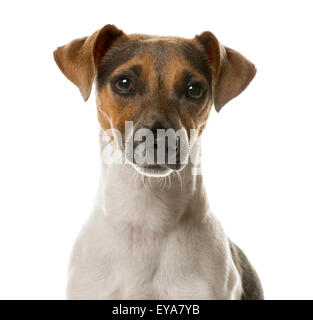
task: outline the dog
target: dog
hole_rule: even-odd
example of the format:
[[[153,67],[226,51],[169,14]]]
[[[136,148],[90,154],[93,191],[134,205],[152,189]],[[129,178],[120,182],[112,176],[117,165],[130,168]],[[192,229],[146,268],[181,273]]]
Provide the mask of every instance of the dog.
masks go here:
[[[262,286],[256,272],[242,251],[226,236],[220,223],[210,210],[202,181],[200,156],[201,148],[200,138],[213,105],[217,111],[243,91],[254,77],[256,72],[255,65],[238,52],[222,45],[212,33],[207,31],[190,39],[133,34],[128,35],[113,25],[107,25],[90,36],[74,40],[54,51],[55,62],[66,77],[78,87],[84,100],[88,99],[95,82],[98,120],[100,124],[101,176],[97,195],[92,213],[76,240],[70,260],[67,299],[247,299],[264,299]],[[157,133],[162,130],[181,131],[173,146],[164,152],[167,160],[161,163],[143,161],[156,155],[159,147]],[[148,147],[143,148],[133,134],[141,129],[151,132]],[[132,124],[132,130],[127,130],[126,124]]]

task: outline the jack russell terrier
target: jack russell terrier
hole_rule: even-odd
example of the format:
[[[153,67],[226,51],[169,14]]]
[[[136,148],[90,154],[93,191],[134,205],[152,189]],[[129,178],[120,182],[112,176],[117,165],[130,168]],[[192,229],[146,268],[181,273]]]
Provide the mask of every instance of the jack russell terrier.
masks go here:
[[[226,236],[221,225],[210,210],[199,169],[200,139],[213,103],[217,112],[229,101],[241,93],[255,76],[256,67],[238,52],[222,45],[211,32],[204,32],[192,39],[151,36],[139,34],[127,35],[113,25],[107,25],[90,36],[74,40],[54,51],[54,59],[65,76],[77,86],[86,102],[95,81],[98,118],[100,123],[101,175],[98,192],[92,214],[79,235],[71,256],[67,294],[68,299],[263,299],[263,292],[258,276],[243,252]],[[168,134],[163,161],[156,161],[162,156],[159,132],[171,131],[180,132],[173,141]],[[146,134],[136,134],[143,129]]]

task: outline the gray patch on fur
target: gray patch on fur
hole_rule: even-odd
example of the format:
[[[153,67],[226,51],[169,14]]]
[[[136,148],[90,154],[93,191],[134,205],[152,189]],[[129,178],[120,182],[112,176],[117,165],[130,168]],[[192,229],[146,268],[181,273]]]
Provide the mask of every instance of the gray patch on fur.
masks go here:
[[[264,295],[261,283],[259,278],[255,270],[241,249],[231,241],[229,240],[232,257],[236,267],[240,275],[242,283],[243,291],[241,298],[241,300],[264,300]]]

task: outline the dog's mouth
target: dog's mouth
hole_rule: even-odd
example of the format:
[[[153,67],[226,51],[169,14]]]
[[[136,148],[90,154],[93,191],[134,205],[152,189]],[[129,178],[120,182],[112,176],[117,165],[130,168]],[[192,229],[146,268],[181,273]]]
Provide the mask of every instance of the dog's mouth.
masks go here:
[[[181,170],[185,167],[186,163],[174,162],[176,163],[136,163],[133,158],[129,159],[126,153],[126,156],[127,162],[131,164],[136,170],[139,173],[146,176],[151,176],[158,177],[167,176],[173,172],[176,171],[176,172]]]

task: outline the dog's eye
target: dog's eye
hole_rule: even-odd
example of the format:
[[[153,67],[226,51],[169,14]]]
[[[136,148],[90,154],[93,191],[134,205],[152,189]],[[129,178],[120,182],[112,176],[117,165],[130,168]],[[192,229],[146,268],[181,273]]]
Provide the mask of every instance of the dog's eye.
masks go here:
[[[203,89],[200,85],[196,84],[192,84],[188,86],[187,90],[187,94],[190,98],[197,99],[201,98],[203,94]]]
[[[128,93],[134,90],[134,86],[132,81],[129,79],[125,77],[124,77],[117,79],[114,84],[115,88],[119,91],[123,93]]]

